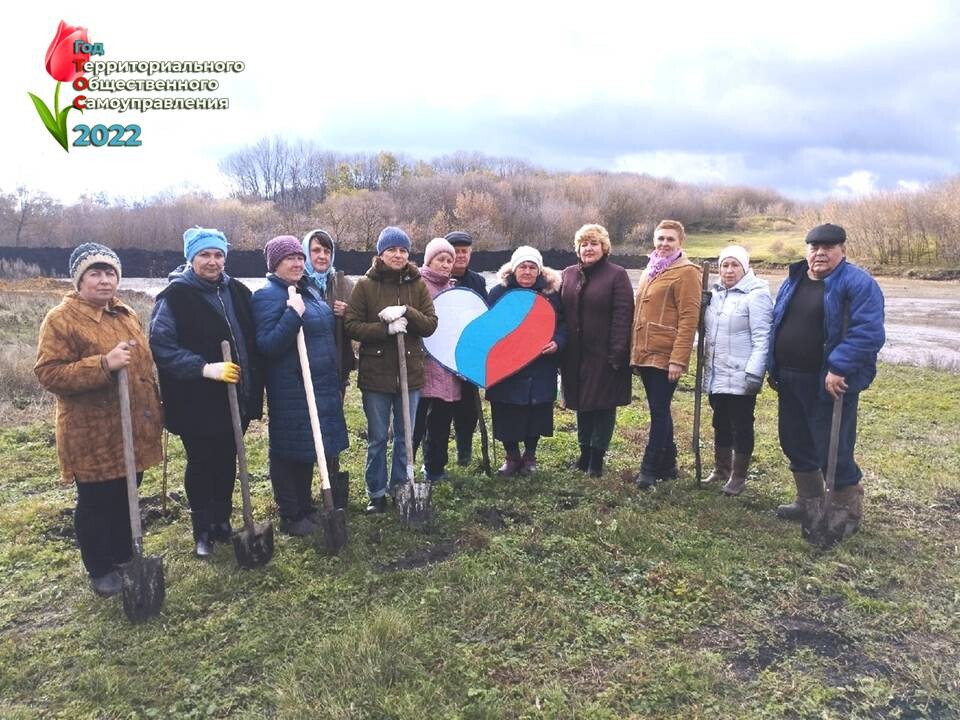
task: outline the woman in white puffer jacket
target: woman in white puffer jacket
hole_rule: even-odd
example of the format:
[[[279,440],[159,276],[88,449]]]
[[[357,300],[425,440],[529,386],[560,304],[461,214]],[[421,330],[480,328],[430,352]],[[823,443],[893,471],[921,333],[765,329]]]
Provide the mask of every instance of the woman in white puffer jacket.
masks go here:
[[[719,280],[711,288],[711,298],[705,314],[704,389],[708,394],[713,413],[715,468],[705,482],[724,480],[723,494],[738,495],[743,491],[754,445],[754,410],[765,372],[773,305],[767,282],[757,278],[749,266],[749,255],[746,249],[738,245],[729,245],[719,255]]]

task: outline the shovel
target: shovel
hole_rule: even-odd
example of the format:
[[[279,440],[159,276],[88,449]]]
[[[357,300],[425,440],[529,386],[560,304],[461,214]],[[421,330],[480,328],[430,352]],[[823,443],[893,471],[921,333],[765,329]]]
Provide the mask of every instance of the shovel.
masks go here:
[[[255,523],[253,519],[244,441],[236,387],[233,383],[227,383],[227,390],[231,414],[237,456],[243,506],[244,528],[232,534],[232,542],[237,562],[241,568],[250,569],[265,565],[272,558],[274,550],[274,538],[272,522]],[[223,339],[221,346],[224,362],[232,362],[230,343]]]
[[[699,488],[702,478],[702,465],[700,441],[701,408],[702,404],[702,386],[704,369],[703,365],[705,338],[705,319],[706,305],[705,300],[709,301],[709,282],[710,262],[705,260],[702,264],[702,293],[698,324],[697,361],[697,368],[695,376],[694,401],[694,411],[692,437],[692,445],[695,461],[695,479]]]
[[[302,327],[298,330],[297,345],[308,411],[318,468],[321,476],[321,490],[325,509],[321,516],[321,522],[324,532],[325,543],[328,554],[335,555],[347,544],[347,535],[346,514],[343,508],[335,508],[323,444],[306,346],[304,333]],[[295,286],[289,286],[288,292],[291,299],[296,295]]]
[[[405,348],[404,332],[396,334],[398,348],[399,370],[407,465],[407,482],[397,490],[396,502],[400,523],[410,526],[421,526],[429,523],[432,518],[431,501],[432,484],[425,481],[415,481],[414,476],[411,418]]]
[[[476,408],[479,421],[479,425],[481,440],[481,447],[482,469],[488,477],[492,476],[492,470],[489,453],[489,441],[485,417],[483,407],[478,388],[474,387],[471,391],[474,395]]]
[[[132,538],[132,559],[119,567],[122,580],[122,605],[127,618],[134,623],[141,622],[159,613],[165,597],[165,588],[162,558],[156,557],[144,557],[143,552],[142,533],[136,475],[132,420],[127,369],[122,367],[118,372],[118,378],[122,433],[129,514]]]

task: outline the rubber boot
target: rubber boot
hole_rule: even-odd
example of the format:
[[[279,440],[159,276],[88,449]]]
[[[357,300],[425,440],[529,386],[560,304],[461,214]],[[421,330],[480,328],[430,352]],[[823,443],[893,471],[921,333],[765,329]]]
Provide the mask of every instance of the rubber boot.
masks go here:
[[[705,484],[715,482],[727,482],[730,478],[732,469],[733,451],[733,447],[721,447],[717,446],[714,451],[715,461],[715,467],[708,477],[701,481]]]
[[[747,475],[751,460],[750,455],[745,453],[734,453],[730,478],[721,490],[724,495],[733,496],[738,496],[743,492],[747,479]]]
[[[575,469],[582,472],[587,472],[589,468],[592,448],[589,446],[580,445],[580,455],[575,465]]]
[[[846,524],[841,538],[845,539],[857,532],[862,518],[863,508],[863,499],[864,493],[860,483],[836,489],[834,493],[834,506],[846,510]]]
[[[819,469],[812,471],[793,471],[797,494],[796,500],[792,503],[778,506],[776,513],[779,518],[792,521],[801,521],[815,510],[824,495],[823,474]]]
[[[520,471],[523,463],[520,457],[512,457],[507,455],[503,464],[497,471],[497,475],[502,476],[512,476],[518,474]]]
[[[604,463],[605,452],[596,448],[592,448],[590,454],[588,468],[590,477],[598,478],[602,476]]]

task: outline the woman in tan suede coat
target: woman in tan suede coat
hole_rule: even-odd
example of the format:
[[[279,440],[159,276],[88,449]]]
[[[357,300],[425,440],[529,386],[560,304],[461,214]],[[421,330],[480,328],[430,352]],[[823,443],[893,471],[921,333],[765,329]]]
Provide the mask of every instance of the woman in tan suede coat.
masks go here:
[[[130,559],[131,547],[117,373],[122,367],[128,371],[136,465],[138,479],[143,470],[161,461],[162,411],[151,351],[135,311],[115,296],[120,277],[120,260],[110,248],[94,243],[84,243],[71,254],[70,268],[76,290],[67,294],[59,305],[50,310],[41,325],[35,371],[41,385],[56,396],[56,440],[62,481],[77,484],[75,528],[82,559],[95,592],[106,597],[120,591],[120,579],[115,567]]]
[[[663,220],[654,231],[654,247],[636,293],[631,356],[631,368],[642,377],[651,416],[651,426],[637,482],[642,489],[650,488],[659,480],[671,479],[677,476],[676,458],[677,454],[670,405],[679,377],[687,370],[698,323],[701,298],[701,272],[681,251],[685,235],[683,224],[672,220]]]

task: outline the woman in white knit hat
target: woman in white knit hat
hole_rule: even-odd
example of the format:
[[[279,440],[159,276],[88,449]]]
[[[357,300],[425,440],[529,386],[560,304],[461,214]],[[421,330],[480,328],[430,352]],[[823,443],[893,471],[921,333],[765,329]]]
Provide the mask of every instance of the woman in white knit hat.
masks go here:
[[[773,308],[768,283],[757,278],[751,269],[747,250],[740,245],[728,245],[719,254],[719,280],[712,285],[710,303],[705,313],[704,389],[708,394],[713,413],[715,468],[704,482],[723,481],[722,492],[727,495],[738,495],[743,491],[754,445],[754,409],[765,371]]]
[[[490,304],[494,305],[508,290],[527,289],[540,293],[550,302],[557,315],[556,329],[552,338],[543,348],[539,357],[516,373],[487,389],[486,397],[491,403],[494,438],[503,442],[507,459],[497,473],[503,475],[529,475],[536,470],[536,449],[540,436],[553,436],[553,407],[557,392],[558,353],[566,344],[566,325],[563,320],[559,289],[561,282],[560,272],[544,266],[540,251],[530,246],[520,246],[513,254],[510,261],[501,268],[498,275],[501,282],[489,291]],[[519,445],[524,442],[524,451],[521,457]]]

